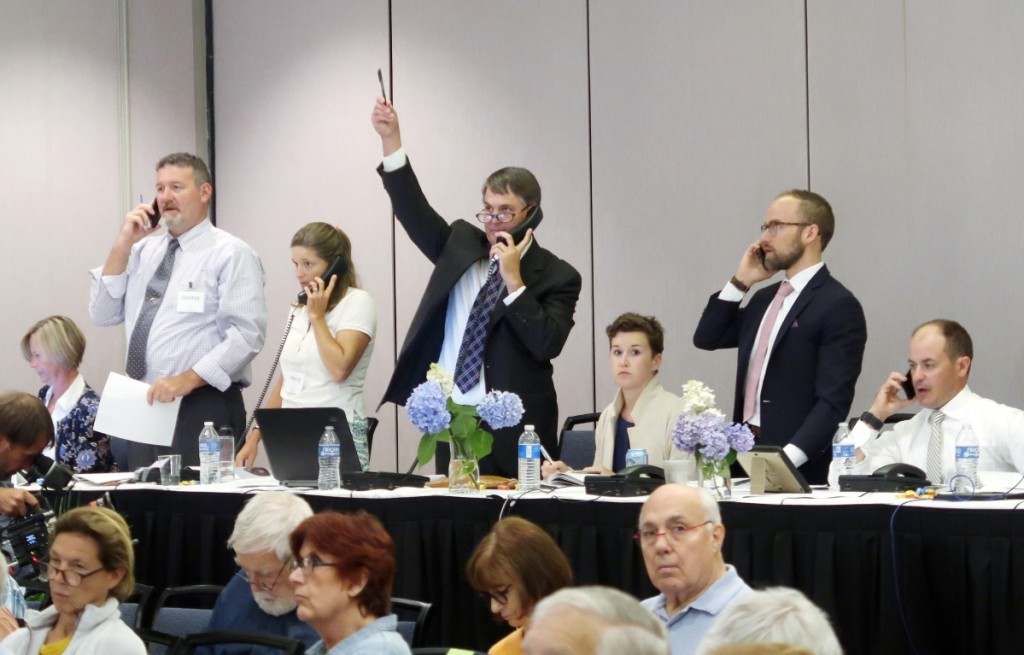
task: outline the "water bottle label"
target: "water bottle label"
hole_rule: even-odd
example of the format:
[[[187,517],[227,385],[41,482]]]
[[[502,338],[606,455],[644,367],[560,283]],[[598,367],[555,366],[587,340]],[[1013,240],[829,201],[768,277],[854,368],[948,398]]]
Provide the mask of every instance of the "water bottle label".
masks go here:
[[[201,440],[199,443],[199,452],[202,454],[217,454],[219,458],[220,448],[220,444],[218,440]]]
[[[524,459],[540,459],[540,444],[519,444],[518,449],[518,457]]]
[[[980,456],[980,446],[956,446],[956,453],[955,457],[958,459],[978,459]]]
[[[340,445],[335,444],[318,445],[318,456],[321,458],[340,458],[341,455],[340,450]]]
[[[849,458],[854,458],[856,454],[855,444],[835,444],[832,448],[834,459]]]

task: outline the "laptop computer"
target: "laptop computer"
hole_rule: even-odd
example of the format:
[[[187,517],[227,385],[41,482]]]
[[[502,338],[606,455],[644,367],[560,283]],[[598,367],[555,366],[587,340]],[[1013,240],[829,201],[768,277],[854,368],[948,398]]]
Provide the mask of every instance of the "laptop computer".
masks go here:
[[[331,425],[337,434],[341,448],[341,460],[340,471],[362,471],[345,413],[342,409],[335,407],[317,407],[310,408],[256,409],[255,415],[262,434],[262,442],[266,451],[272,474],[284,486],[316,487],[319,470],[317,447],[326,426]]]

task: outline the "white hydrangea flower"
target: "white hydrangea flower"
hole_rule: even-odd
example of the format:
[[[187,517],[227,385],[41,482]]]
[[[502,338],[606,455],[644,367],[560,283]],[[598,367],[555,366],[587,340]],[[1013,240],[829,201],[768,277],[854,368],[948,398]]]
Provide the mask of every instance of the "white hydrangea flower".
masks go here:
[[[702,382],[697,380],[689,380],[682,387],[682,399],[683,411],[691,415],[696,415],[711,412],[717,416],[722,416],[722,413],[715,409],[715,395],[713,391]]]
[[[436,382],[440,385],[442,389],[447,396],[451,395],[454,385],[454,381],[453,376],[444,369],[438,363],[432,363],[426,376],[426,380]]]

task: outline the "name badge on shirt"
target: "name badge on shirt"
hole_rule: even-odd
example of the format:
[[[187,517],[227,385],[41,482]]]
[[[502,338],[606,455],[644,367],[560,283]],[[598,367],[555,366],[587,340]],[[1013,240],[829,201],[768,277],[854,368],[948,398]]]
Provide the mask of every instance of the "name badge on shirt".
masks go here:
[[[183,313],[200,313],[204,312],[205,307],[205,292],[192,290],[178,291],[177,300],[177,311]]]
[[[296,373],[292,373],[288,374],[285,374],[282,389],[282,393],[293,395],[297,395],[302,392],[304,381],[304,376]]]

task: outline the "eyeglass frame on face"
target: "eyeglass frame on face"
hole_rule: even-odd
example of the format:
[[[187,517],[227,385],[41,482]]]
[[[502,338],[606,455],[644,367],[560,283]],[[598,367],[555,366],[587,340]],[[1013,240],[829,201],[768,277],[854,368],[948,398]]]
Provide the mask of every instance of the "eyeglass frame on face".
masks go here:
[[[760,227],[761,234],[768,232],[770,236],[775,237],[782,227],[790,226],[805,227],[812,225],[814,223],[806,222],[796,222],[772,221],[771,222],[762,224]]]
[[[57,567],[48,560],[43,560],[38,563],[42,566],[40,579],[45,582],[52,581],[56,573],[60,574],[64,581],[69,587],[78,588],[85,579],[107,569],[102,566],[90,572],[82,573],[69,568],[62,569]],[[68,575],[70,572],[74,577],[74,582]]]
[[[638,528],[633,536],[634,540],[639,543],[642,547],[650,547],[656,544],[659,537],[664,536],[670,543],[680,543],[686,539],[687,535],[698,528],[702,527],[709,524],[714,525],[714,521],[710,520],[690,526],[680,523],[668,526],[663,530],[660,531],[649,528]]]
[[[315,556],[308,556],[296,559],[292,559],[288,564],[290,572],[301,570],[303,576],[307,577],[311,576],[316,568],[325,567],[332,567],[337,568],[341,566],[339,562],[324,562]]]
[[[281,567],[278,571],[273,581],[269,586],[262,582],[254,581],[257,577],[261,579],[269,577],[270,573],[264,573],[256,571],[256,576],[250,578],[244,568],[234,573],[234,575],[245,581],[247,585],[253,586],[262,591],[271,593],[276,585],[279,581],[281,575],[284,571],[293,561],[290,557]]]
[[[474,215],[479,222],[486,224],[496,220],[501,224],[511,222],[520,211],[526,211],[533,207],[533,205],[525,205],[522,209],[501,211],[494,213],[483,210]],[[508,218],[500,218],[505,215]]]
[[[492,600],[502,606],[506,606],[508,603],[508,595],[512,589],[512,584],[507,584],[503,588],[488,592],[483,592],[480,594],[482,598],[489,601]]]

